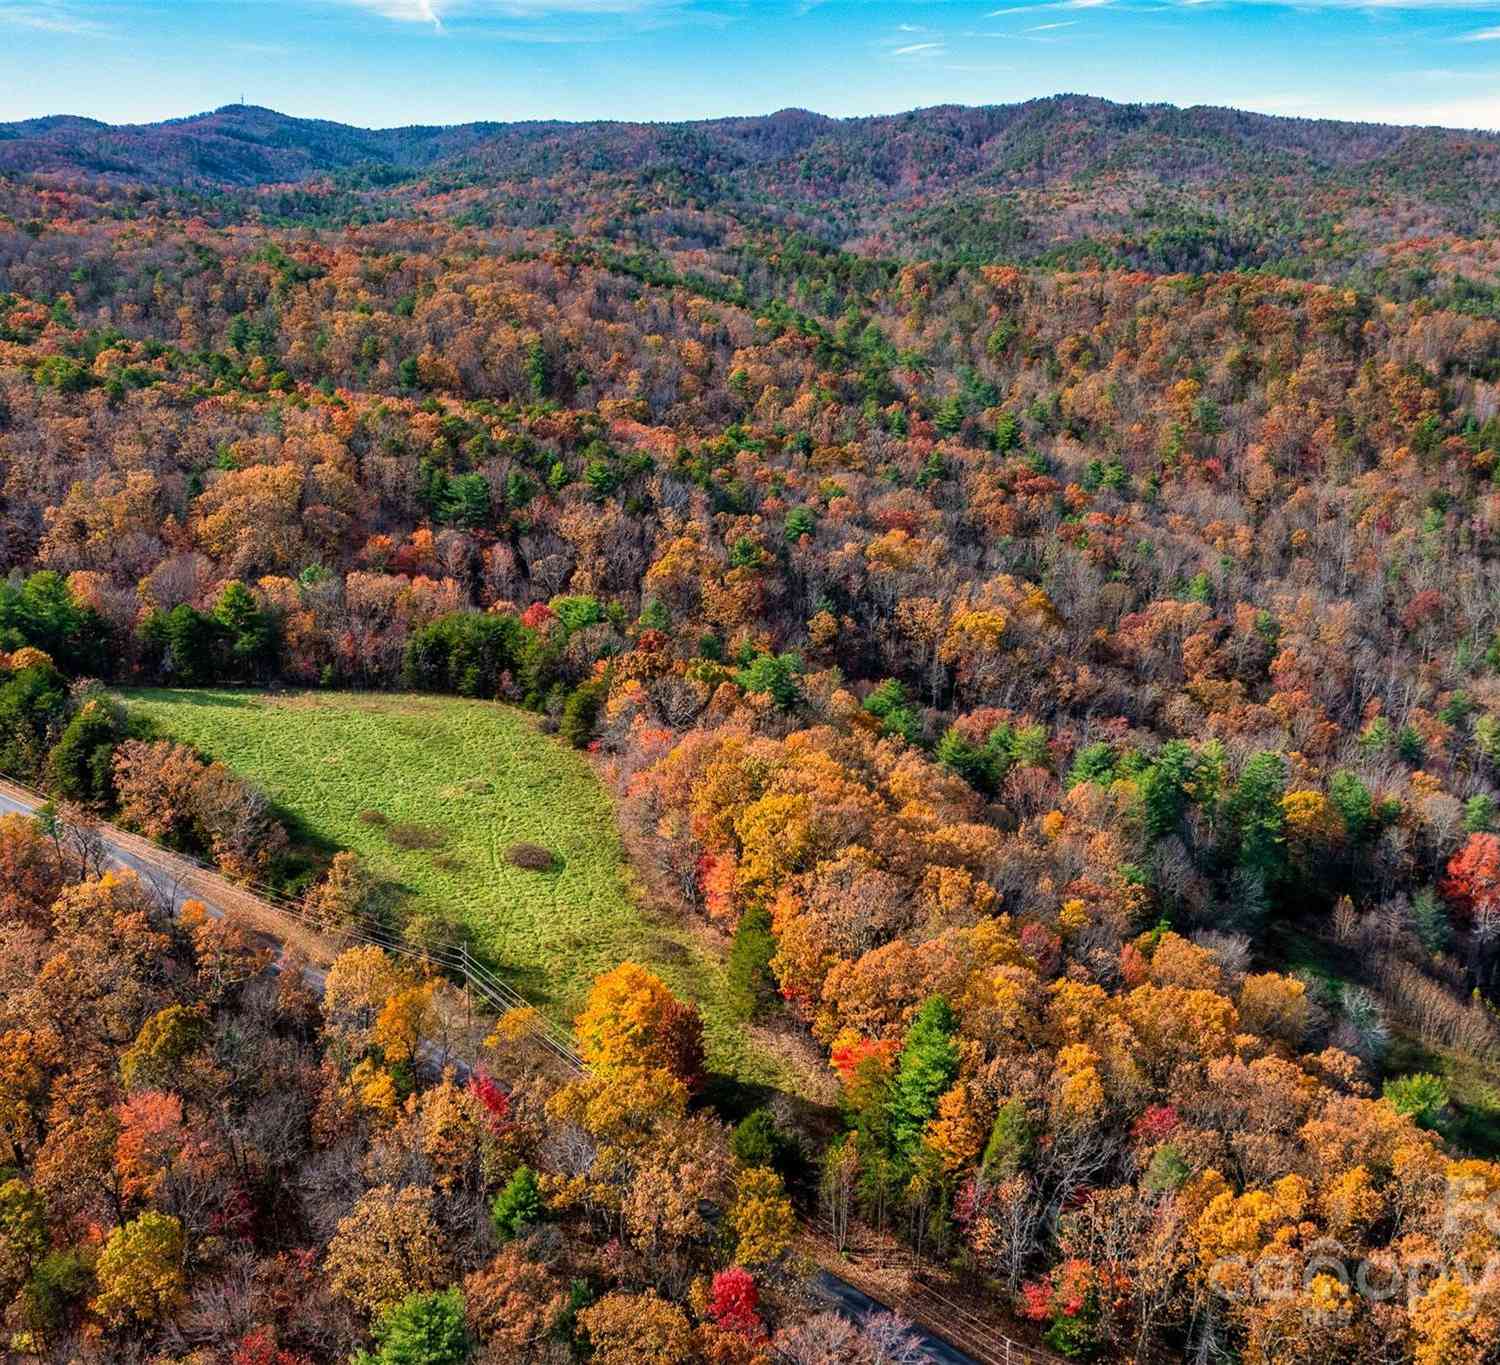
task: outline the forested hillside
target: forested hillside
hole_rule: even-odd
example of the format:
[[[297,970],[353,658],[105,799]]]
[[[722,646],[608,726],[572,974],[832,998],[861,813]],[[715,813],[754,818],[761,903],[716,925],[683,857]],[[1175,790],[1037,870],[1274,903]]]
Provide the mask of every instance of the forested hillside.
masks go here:
[[[405,1292],[453,1323],[453,1358],[857,1362],[904,1357],[800,1306],[783,1185],[834,1229],[890,1233],[1072,1358],[1476,1362],[1500,1352],[1500,1078],[1500,381],[1494,137],[1059,100],[841,122],[798,113],[694,125],[502,125],[371,134],[240,109],[143,130],[44,120],[0,143],[0,625],[0,768],[143,828],[156,801],[181,814],[160,831],[309,899],[334,927],[359,906],[357,868],[289,866],[252,794],[140,728],[89,682],[419,689],[518,702],[596,759],[649,894],[723,946],[740,1012],[824,1058],[841,1096],[836,1116],[776,1097],[730,1140],[704,1095],[693,1012],[633,968],[601,979],[578,1033],[594,1074],[568,1084],[528,1070],[460,1096],[413,1067],[414,984],[365,961],[356,1014],[211,996],[199,950],[109,1022],[89,1103],[149,1129],[154,1162],[199,1161],[197,1114],[247,1203],[233,1231],[183,1212],[181,1186],[121,1165],[145,1136],[90,1157],[102,1193],[84,1211],[43,1159],[80,1112],[76,1019],[40,1026],[22,969],[0,1020],[25,1063],[1,1078],[18,1200],[33,1231],[5,1272],[24,1342],[59,1359],[320,1360],[386,1342]],[[166,1007],[199,1011],[191,1048],[239,1049],[226,1014],[246,1009],[306,1101],[286,1122],[219,1120],[219,1073],[152,1072],[150,1117],[112,1049],[134,1056]],[[54,871],[2,911],[29,964],[79,952],[103,890]],[[378,1284],[349,1270],[351,1226],[392,1238],[411,1221],[433,1256]],[[152,1219],[149,1243],[180,1272],[124,1311],[106,1258]],[[273,1300],[311,1282],[339,1306],[278,1347]],[[9,829],[4,865],[35,879],[44,849]],[[36,1278],[64,1252],[77,1264],[40,1314]],[[465,1165],[428,1149],[463,1109]],[[631,1354],[632,1325],[650,1319],[653,1354]],[[295,1169],[295,1208],[272,1199]]]
[[[0,170],[35,173],[39,184],[94,185],[116,217],[153,203],[226,221],[334,223],[416,215],[474,226],[547,226],[619,237],[653,208],[724,213],[744,228],[770,225],[804,231],[824,244],[880,254],[982,263],[1111,264],[1161,272],[1261,267],[1305,277],[1375,282],[1413,294],[1452,287],[1454,278],[1492,285],[1487,249],[1433,238],[1484,238],[1500,203],[1500,139],[1495,134],[1279,118],[1218,108],[1128,105],[1070,95],[1009,106],[932,108],[899,115],[837,120],[795,109],[764,117],[671,124],[494,123],[371,131],[241,105],[162,124],[118,128],[70,117],[0,125]],[[672,244],[650,227],[639,238],[652,247]]]

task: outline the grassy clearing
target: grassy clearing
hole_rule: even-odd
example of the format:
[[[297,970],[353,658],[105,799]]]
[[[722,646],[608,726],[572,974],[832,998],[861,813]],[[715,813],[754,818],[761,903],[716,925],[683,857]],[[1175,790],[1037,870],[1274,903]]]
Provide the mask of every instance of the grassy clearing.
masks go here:
[[[1409,1034],[1399,1033],[1393,1039],[1382,1069],[1387,1079],[1422,1072],[1440,1076],[1448,1091],[1448,1105],[1436,1126],[1443,1136],[1464,1152],[1489,1160],[1500,1159],[1500,1088],[1495,1084],[1493,1069],[1485,1063],[1447,1049],[1427,1044]]]
[[[285,695],[223,690],[134,690],[123,695],[163,733],[189,743],[253,781],[285,810],[305,838],[325,848],[357,851],[389,896],[395,917],[438,912],[467,922],[483,951],[514,985],[560,1023],[571,1024],[595,975],[629,957],[650,967],[703,1010],[711,1069],[756,1085],[789,1086],[788,1067],[749,1039],[744,1023],[728,1009],[722,965],[689,928],[652,915],[634,893],[608,796],[583,757],[538,731],[530,715],[497,704],[415,695],[311,693]],[[532,844],[553,854],[553,865],[535,870],[513,855],[517,844]]]

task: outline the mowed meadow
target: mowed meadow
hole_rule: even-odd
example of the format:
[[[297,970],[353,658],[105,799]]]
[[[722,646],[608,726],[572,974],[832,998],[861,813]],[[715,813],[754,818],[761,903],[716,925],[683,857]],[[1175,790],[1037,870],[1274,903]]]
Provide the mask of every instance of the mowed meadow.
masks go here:
[[[728,1009],[721,962],[691,929],[653,914],[636,893],[607,794],[583,756],[540,731],[533,716],[501,704],[413,694],[273,693],[209,689],[142,689],[123,694],[159,731],[225,763],[264,791],[290,818],[301,838],[326,850],[356,851],[379,884],[383,912],[396,924],[425,913],[464,921],[475,935],[475,950],[555,1021],[570,1026],[595,975],[629,958],[647,966],[702,1009],[711,1070],[754,1083],[785,1084],[782,1066],[747,1039],[745,1024]],[[513,865],[506,854],[517,843],[539,844],[554,855],[551,869],[535,872]]]

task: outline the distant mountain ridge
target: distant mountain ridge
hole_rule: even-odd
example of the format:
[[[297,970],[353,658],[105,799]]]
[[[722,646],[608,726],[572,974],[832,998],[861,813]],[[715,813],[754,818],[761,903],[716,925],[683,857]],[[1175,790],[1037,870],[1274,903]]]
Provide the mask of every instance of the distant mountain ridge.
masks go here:
[[[0,169],[15,171],[70,171],[164,184],[244,186],[302,180],[365,163],[413,171],[441,157],[465,149],[497,131],[501,125],[474,124],[455,129],[427,128],[368,130],[321,120],[296,119],[260,107],[236,105],[199,115],[155,124],[115,126],[65,115],[0,125]]]
[[[761,117],[670,123],[485,122],[372,130],[239,105],[157,124],[113,126],[65,114],[0,125],[0,171],[85,174],[165,185],[243,187],[302,181],[363,166],[412,177],[437,167],[469,167],[507,176],[573,169],[624,172],[663,167],[732,177],[767,166],[853,195],[880,195],[970,181],[998,189],[1133,172],[1190,180],[1236,169],[1328,175],[1368,173],[1381,182],[1435,162],[1464,161],[1471,176],[1491,184],[1500,165],[1500,135],[1470,131],[1286,118],[1208,106],[1118,104],[1087,96],[1061,95],[1017,104],[978,107],[940,106],[895,115],[837,119],[793,108]]]

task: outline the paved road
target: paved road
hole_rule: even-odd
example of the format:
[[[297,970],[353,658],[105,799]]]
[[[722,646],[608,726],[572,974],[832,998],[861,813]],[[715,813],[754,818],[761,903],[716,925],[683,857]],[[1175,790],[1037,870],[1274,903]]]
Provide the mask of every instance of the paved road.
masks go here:
[[[825,1270],[818,1273],[813,1282],[815,1291],[823,1297],[840,1313],[857,1324],[861,1324],[872,1315],[887,1313],[891,1310],[855,1287]],[[914,1323],[911,1332],[929,1360],[941,1365],[978,1365],[973,1359]]]
[[[99,832],[110,863],[135,873],[153,896],[170,907],[174,914],[180,911],[185,901],[196,898],[212,918],[222,918],[225,912],[223,907],[213,903],[212,897],[204,893],[201,888],[189,892],[171,870],[145,856],[121,845],[111,838],[110,825],[100,825]],[[33,816],[41,803],[37,800],[0,788],[0,815],[9,813]],[[321,993],[326,973],[317,967],[305,966],[304,978]],[[274,949],[279,949],[280,944],[268,937],[264,941]],[[279,971],[279,962],[272,965]]]
[[[112,862],[136,872],[151,889],[165,900],[170,899],[174,913],[186,898],[180,891],[174,879],[160,869],[127,850],[120,848],[109,839],[107,827],[103,827],[101,831]],[[9,813],[34,815],[39,804],[33,800],[24,800],[0,789],[0,814]]]

